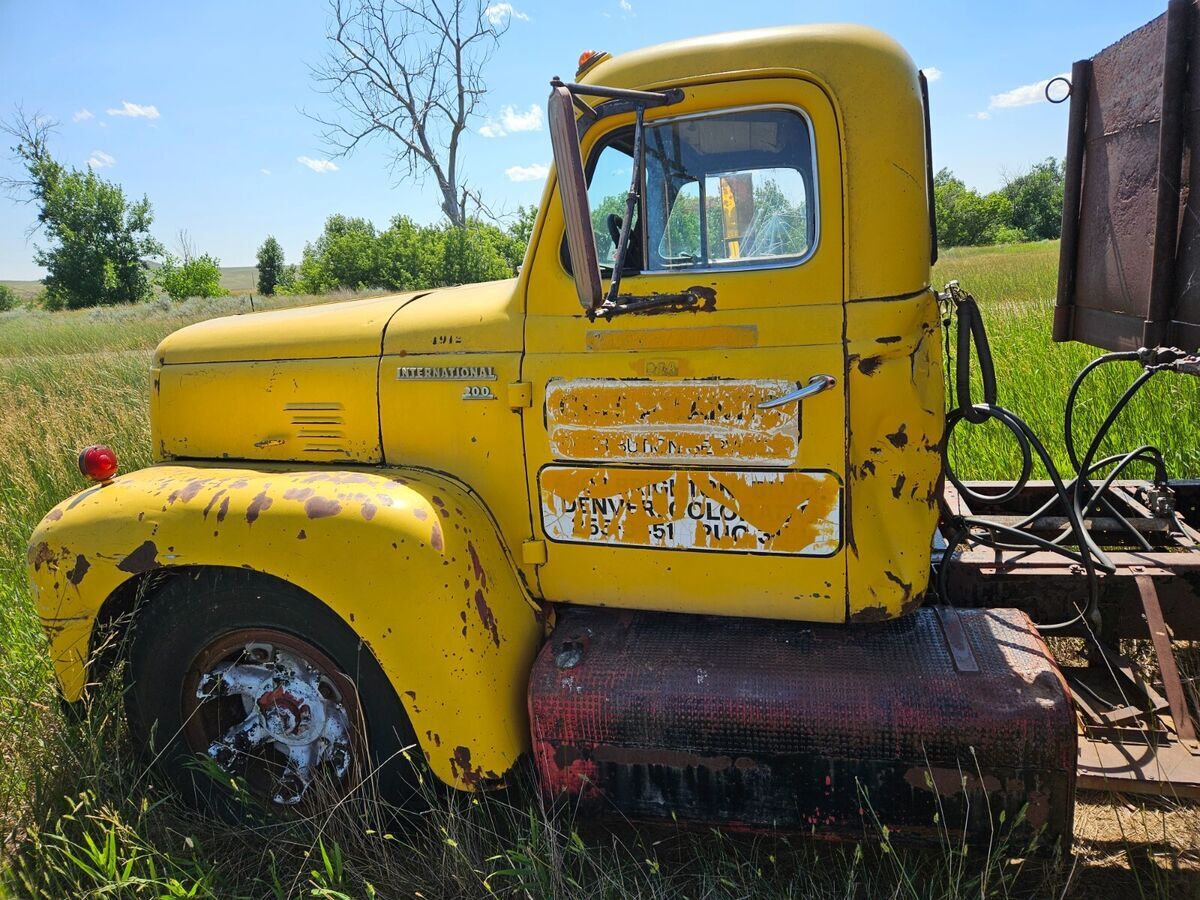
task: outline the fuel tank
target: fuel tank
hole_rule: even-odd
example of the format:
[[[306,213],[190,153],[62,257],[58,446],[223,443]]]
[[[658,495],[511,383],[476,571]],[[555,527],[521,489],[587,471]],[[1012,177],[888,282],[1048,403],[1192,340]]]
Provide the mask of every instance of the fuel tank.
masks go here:
[[[642,820],[668,819],[685,824],[801,831],[819,837],[862,838],[886,830],[890,840],[926,844],[948,840],[987,843],[1007,839],[1013,851],[1070,844],[1076,759],[1075,717],[1065,682],[1030,620],[1019,611],[929,607],[889,622],[846,626],[582,608],[565,610],[533,669],[529,692],[534,755],[542,787],[550,799],[566,796],[584,812]]]

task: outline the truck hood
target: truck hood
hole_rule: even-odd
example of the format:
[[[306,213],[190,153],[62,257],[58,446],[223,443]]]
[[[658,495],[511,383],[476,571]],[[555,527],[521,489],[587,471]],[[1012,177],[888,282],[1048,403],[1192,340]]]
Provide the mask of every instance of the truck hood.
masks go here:
[[[396,294],[383,297],[216,318],[188,326],[166,337],[156,349],[155,364],[163,364],[373,357],[386,353],[497,351],[520,350],[521,323],[516,304],[516,279],[439,290]]]

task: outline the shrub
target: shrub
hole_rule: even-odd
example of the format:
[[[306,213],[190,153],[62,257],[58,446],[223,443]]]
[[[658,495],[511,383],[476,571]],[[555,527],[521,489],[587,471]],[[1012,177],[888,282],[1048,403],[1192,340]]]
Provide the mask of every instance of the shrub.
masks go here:
[[[11,288],[6,285],[0,284],[0,312],[6,311],[14,309],[19,304],[15,293]]]
[[[220,286],[219,260],[207,254],[178,261],[168,253],[157,273],[157,279],[162,289],[175,301],[190,297],[212,297],[223,296],[229,293]]]

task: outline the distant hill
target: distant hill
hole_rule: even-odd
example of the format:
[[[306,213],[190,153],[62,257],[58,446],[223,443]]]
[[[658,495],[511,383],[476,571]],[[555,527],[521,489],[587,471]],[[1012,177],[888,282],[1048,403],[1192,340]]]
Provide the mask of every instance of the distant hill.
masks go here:
[[[256,292],[257,270],[256,266],[243,266],[239,267],[220,267],[220,284],[233,295],[242,295]],[[8,286],[23,300],[37,296],[42,291],[42,285],[40,281],[26,281],[0,280],[0,284]]]

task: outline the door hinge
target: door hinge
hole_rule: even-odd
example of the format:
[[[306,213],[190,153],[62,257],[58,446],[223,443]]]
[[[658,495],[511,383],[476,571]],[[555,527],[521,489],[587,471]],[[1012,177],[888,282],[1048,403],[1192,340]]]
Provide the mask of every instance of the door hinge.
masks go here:
[[[532,406],[532,384],[528,382],[516,382],[508,385],[508,399],[510,407],[515,410],[518,409],[527,408]]]
[[[526,565],[538,565],[545,564],[547,560],[547,547],[545,541],[539,540],[527,540],[522,545],[522,563]]]

